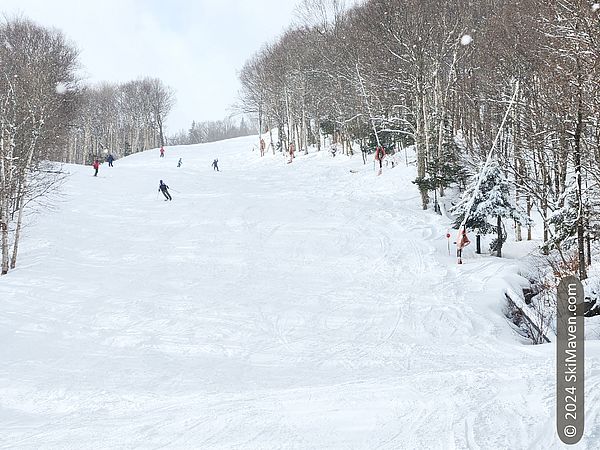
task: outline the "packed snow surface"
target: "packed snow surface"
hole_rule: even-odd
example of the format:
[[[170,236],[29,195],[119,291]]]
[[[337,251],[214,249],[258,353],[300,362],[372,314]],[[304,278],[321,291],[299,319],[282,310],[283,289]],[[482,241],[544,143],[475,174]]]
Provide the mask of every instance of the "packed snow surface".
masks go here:
[[[248,137],[210,144],[167,148],[165,159],[155,150],[117,160],[113,169],[103,164],[96,179],[90,167],[64,166],[71,174],[53,209],[40,211],[25,232],[19,267],[0,280],[0,447],[5,448],[228,448],[543,449],[562,448],[555,431],[555,345],[531,346],[515,332],[503,315],[503,293],[508,285],[519,286],[515,260],[473,256],[470,248],[462,267],[447,253],[446,220],[421,209],[412,167],[385,168],[377,177],[370,162],[364,167],[361,158],[332,157],[326,152],[299,155],[291,165],[280,154],[258,157],[256,138]],[[600,447],[600,346],[589,340],[586,363],[586,432],[578,448]],[[165,201],[157,189],[161,178],[171,187],[173,202]],[[220,173],[210,167],[214,158],[219,158]]]

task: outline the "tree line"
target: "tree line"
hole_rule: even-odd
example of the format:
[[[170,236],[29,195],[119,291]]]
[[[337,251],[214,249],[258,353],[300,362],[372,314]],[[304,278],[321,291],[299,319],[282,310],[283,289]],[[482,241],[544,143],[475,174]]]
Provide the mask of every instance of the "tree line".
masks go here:
[[[436,198],[457,181],[465,187],[468,178],[478,174],[494,141],[498,137],[494,160],[510,184],[513,205],[530,217],[535,213],[543,222],[544,251],[558,251],[565,262],[574,254],[580,277],[586,278],[586,265],[591,264],[591,243],[599,239],[598,190],[600,179],[600,4],[586,0],[562,0],[550,2],[538,0],[453,0],[438,2],[431,0],[368,0],[347,9],[340,0],[304,0],[298,8],[301,21],[248,59],[240,73],[242,109],[256,116],[261,132],[278,128],[281,142],[307,152],[310,145],[320,149],[323,136],[330,136],[349,155],[359,146],[370,147],[380,144],[392,149],[413,144],[416,151],[417,184],[423,208],[436,207]],[[530,220],[515,222],[517,239],[531,238]],[[506,121],[504,117],[514,95],[515,99]]]
[[[146,78],[125,83],[102,83],[96,86],[86,86],[78,76],[79,56],[77,49],[59,30],[45,28],[26,18],[17,17],[0,19],[0,276],[15,268],[25,211],[29,205],[43,203],[46,194],[58,188],[65,175],[59,163],[90,163],[94,157],[102,157],[108,153],[118,156],[125,155],[165,144],[164,122],[175,100],[173,91],[156,78]]]
[[[10,267],[14,268],[16,264],[19,240],[26,206],[42,196],[57,183],[60,176],[47,161],[59,159],[69,134],[68,125],[76,116],[79,97],[75,72],[77,65],[77,53],[60,32],[45,29],[27,20],[16,19],[0,23],[0,229],[1,255],[0,274],[6,274]]]
[[[239,121],[235,121],[231,116],[222,120],[197,122],[193,121],[190,128],[187,132],[183,130],[169,137],[169,141],[170,145],[186,145],[213,142],[237,137],[246,136],[258,133],[258,129],[248,123],[248,122],[243,116]]]
[[[101,158],[109,154],[119,157],[166,145],[165,121],[175,102],[174,91],[157,78],[147,77],[123,83],[104,82],[93,86],[85,86],[79,92],[79,113],[76,119],[70,123],[68,138],[61,160],[70,163],[89,164],[96,158]]]

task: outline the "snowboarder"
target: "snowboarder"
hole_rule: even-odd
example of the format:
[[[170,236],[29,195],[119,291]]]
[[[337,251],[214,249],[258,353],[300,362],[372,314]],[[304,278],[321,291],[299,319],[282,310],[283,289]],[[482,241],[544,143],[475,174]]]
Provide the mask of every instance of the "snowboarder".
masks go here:
[[[113,164],[114,158],[112,154],[109,154],[106,159],[106,160],[108,163],[109,167],[113,167]]]
[[[165,184],[164,185],[163,180],[160,180],[159,189],[160,193],[161,191],[165,197],[165,201],[169,200],[169,201],[173,199],[168,191],[169,187]]]
[[[182,158],[179,158],[179,160],[177,164],[177,167],[181,167],[182,163]]]
[[[164,153],[165,151],[163,146],[161,146],[160,151],[160,156],[161,158],[164,157]]]
[[[93,167],[95,170],[94,176],[97,176],[100,164],[98,159],[96,158],[93,163]]]
[[[218,159],[215,159],[212,164],[213,168],[213,170],[219,171],[218,164]]]

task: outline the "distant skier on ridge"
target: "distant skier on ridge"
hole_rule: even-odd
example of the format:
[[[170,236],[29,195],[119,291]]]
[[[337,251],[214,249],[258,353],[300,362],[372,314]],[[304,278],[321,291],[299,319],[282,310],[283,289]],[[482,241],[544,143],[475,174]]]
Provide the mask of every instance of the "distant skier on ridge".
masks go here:
[[[159,191],[161,191],[165,197],[165,201],[169,200],[169,201],[173,199],[168,191],[169,187],[165,184],[164,185],[163,180],[160,180],[159,189]]]

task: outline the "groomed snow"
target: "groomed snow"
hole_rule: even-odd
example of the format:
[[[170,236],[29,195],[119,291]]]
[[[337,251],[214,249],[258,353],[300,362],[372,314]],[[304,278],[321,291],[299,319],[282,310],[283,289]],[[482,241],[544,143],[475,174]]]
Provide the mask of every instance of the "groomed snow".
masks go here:
[[[96,179],[90,167],[65,166],[72,173],[54,210],[42,211],[25,233],[19,267],[0,280],[0,445],[4,448],[213,448],[544,449],[563,448],[555,434],[555,345],[532,346],[519,337],[503,316],[503,293],[507,286],[519,287],[515,260],[468,256],[461,267],[447,254],[446,221],[420,209],[413,168],[398,167],[375,177],[371,162],[363,167],[361,158],[332,158],[325,152],[301,155],[290,165],[281,156],[260,158],[252,149],[258,139],[250,137],[190,147],[167,147],[165,159],[155,150],[116,161],[114,169],[103,164]],[[587,341],[586,430],[578,449],[597,449],[600,445],[600,345]],[[172,188],[173,202],[165,202],[157,191],[160,178]],[[211,170],[212,159],[218,158],[222,173]]]

